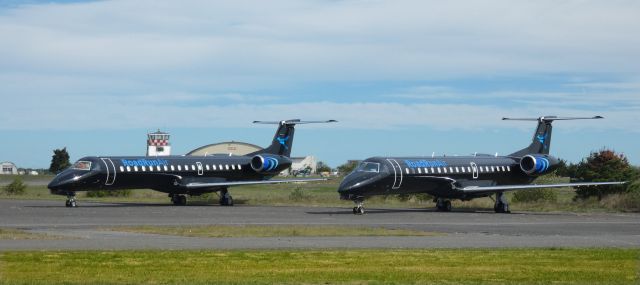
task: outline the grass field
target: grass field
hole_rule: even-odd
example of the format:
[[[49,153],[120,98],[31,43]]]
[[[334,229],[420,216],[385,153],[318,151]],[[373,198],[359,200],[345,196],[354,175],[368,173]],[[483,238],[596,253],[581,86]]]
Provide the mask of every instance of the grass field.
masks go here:
[[[28,240],[32,239],[43,240],[59,239],[60,237],[51,235],[31,233],[16,229],[0,228],[0,240]]]
[[[435,250],[271,250],[221,251],[83,251],[67,252],[49,251],[27,252],[0,252],[0,284],[6,284],[339,284],[638,284],[640,250],[620,249],[519,249],[497,250],[490,249],[474,250]]]
[[[350,236],[436,236],[445,234],[417,230],[403,229],[391,229],[379,227],[351,226],[309,226],[287,225],[250,225],[240,226],[216,225],[214,226],[148,226],[118,227],[108,229],[115,231],[179,236],[212,238],[229,237],[327,237]]]
[[[337,177],[331,180],[318,182],[262,185],[231,187],[230,191],[234,198],[234,203],[240,205],[298,206],[316,207],[323,206],[352,208],[353,202],[339,200],[337,190],[341,178]],[[553,202],[545,201],[523,203],[511,202],[511,209],[517,211],[558,211],[591,212],[640,211],[640,204],[635,208],[621,208],[615,200],[620,197],[615,195],[601,200],[573,201],[575,191],[570,188],[553,189],[558,193],[558,200]],[[157,203],[170,204],[167,194],[147,189],[131,190],[131,195],[127,197],[115,197],[93,198],[86,197],[84,192],[78,192],[79,205],[84,201]],[[9,196],[0,190],[0,199],[56,199],[64,203],[65,197],[49,194],[46,184],[53,176],[21,176],[28,186],[25,195]],[[434,208],[435,206],[431,199],[422,199],[418,196],[407,199],[402,199],[395,195],[374,197],[366,201],[366,207],[415,208]],[[469,201],[452,201],[454,208],[464,208],[492,210],[494,201],[489,198],[482,198]],[[189,205],[218,204],[218,196],[214,193],[196,197],[189,197]],[[568,182],[568,178],[556,177],[543,183],[559,183]],[[0,185],[8,184],[13,180],[14,176],[0,176]],[[507,193],[510,200],[512,193]]]

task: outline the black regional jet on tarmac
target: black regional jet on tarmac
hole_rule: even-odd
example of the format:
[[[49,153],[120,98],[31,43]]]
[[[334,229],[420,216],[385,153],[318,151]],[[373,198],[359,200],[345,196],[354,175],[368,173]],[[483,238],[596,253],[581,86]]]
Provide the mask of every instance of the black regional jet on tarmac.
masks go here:
[[[233,200],[228,191],[228,187],[240,185],[266,184],[315,181],[325,179],[304,179],[268,180],[291,166],[290,156],[296,124],[323,123],[337,122],[335,120],[321,121],[302,121],[296,119],[277,122],[253,121],[262,124],[279,124],[271,145],[267,148],[244,156],[233,156],[226,154],[219,154],[201,157],[189,156],[148,157],[144,156],[124,157],[103,156],[82,158],[60,173],[48,184],[51,194],[67,195],[66,207],[76,207],[75,192],[80,191],[135,189],[146,188],[167,193],[175,205],[186,205],[186,195],[198,195],[211,192],[220,192],[220,205],[233,206]]]
[[[539,121],[531,143],[528,147],[506,156],[477,154],[472,156],[406,157],[374,157],[366,159],[351,173],[345,177],[338,189],[341,199],[354,201],[356,205],[353,209],[354,214],[364,214],[363,202],[366,198],[376,195],[425,193],[433,195],[438,211],[451,211],[451,199],[459,199],[464,201],[496,194],[494,209],[496,213],[509,213],[509,206],[503,192],[539,188],[622,184],[626,182],[594,182],[539,185],[530,184],[536,177],[554,170],[557,167],[559,160],[549,155],[553,120],[601,119],[601,116],[586,118],[546,116],[538,118],[503,118],[503,120]]]

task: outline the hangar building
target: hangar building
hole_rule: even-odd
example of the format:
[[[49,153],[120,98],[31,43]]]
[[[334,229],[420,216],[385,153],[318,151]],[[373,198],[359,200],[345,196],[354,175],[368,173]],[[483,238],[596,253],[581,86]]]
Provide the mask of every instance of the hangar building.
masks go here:
[[[229,141],[231,142],[224,142],[206,145],[198,148],[186,154],[189,156],[205,156],[215,154],[221,154],[244,155],[264,149],[259,146],[253,144],[241,142]],[[287,175],[299,173],[309,168],[310,173],[316,173],[317,163],[315,156],[307,156],[305,157],[291,157],[292,161],[291,171],[287,170],[283,171],[282,175]]]
[[[242,142],[237,142],[231,141],[229,142],[224,142],[206,145],[191,151],[192,152],[187,153],[188,156],[205,156],[213,154],[226,154],[241,155],[245,155],[249,153],[261,150],[262,148],[256,145],[251,144]]]
[[[3,162],[1,163],[0,164],[0,174],[5,175],[14,175],[18,174],[18,170],[15,164],[11,162]]]

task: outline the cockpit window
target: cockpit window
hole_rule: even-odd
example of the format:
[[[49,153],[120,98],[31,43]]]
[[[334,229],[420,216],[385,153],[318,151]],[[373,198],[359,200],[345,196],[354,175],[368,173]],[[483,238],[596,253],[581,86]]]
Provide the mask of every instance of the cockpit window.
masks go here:
[[[378,173],[380,168],[380,164],[375,162],[362,162],[357,169],[358,172],[365,172]]]
[[[89,161],[79,161],[75,162],[72,168],[78,170],[90,170],[91,168],[91,162]]]

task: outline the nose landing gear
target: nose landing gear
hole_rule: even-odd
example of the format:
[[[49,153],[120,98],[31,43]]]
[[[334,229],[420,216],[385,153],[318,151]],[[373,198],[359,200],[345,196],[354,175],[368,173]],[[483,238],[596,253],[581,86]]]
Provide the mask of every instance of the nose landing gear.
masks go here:
[[[355,200],[353,201],[357,204],[356,205],[353,209],[353,214],[358,215],[363,215],[365,212],[363,205],[364,201],[362,200]]]
[[[77,207],[77,201],[76,203],[75,193],[70,193],[67,195],[67,199],[65,205],[66,207],[70,207],[73,208]]]

